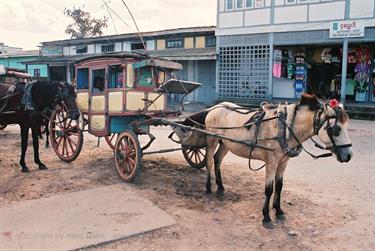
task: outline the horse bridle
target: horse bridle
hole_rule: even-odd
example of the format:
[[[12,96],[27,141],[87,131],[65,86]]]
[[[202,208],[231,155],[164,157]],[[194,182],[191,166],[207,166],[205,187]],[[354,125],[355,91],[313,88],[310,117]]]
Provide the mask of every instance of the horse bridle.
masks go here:
[[[70,96],[70,92],[69,92],[71,87],[69,86],[67,86],[63,83],[59,82],[58,85],[58,92],[55,97],[55,100],[56,104],[61,104],[61,105],[67,112],[68,113],[75,111],[79,112],[79,109],[68,109],[68,108],[65,103],[64,100]],[[63,121],[67,119],[66,117]]]
[[[332,108],[335,112],[335,116],[328,115],[326,112],[326,115],[322,121],[321,117],[325,111],[323,105],[315,112],[314,117],[314,134],[318,136],[319,132],[326,122],[326,126],[324,128],[327,132],[327,134],[331,142],[331,146],[327,146],[325,147],[321,145],[314,140],[312,139],[316,146],[324,150],[329,150],[333,151],[337,150],[335,149],[352,147],[351,143],[349,144],[337,145],[334,139],[334,137],[336,137],[340,135],[341,129],[338,125],[338,120],[343,109],[338,106],[334,107],[332,107],[327,104],[325,104],[325,105],[327,111],[328,107]],[[332,125],[330,124],[330,120],[331,120],[334,119],[334,124]]]

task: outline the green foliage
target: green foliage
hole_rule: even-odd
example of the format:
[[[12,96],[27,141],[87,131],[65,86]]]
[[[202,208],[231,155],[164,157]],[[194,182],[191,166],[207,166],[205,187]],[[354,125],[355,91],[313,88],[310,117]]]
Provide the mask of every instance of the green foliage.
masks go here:
[[[108,20],[104,15],[103,19],[92,18],[89,12],[83,10],[84,6],[81,8],[75,8],[74,6],[72,10],[65,9],[63,14],[73,19],[73,23],[69,24],[66,29],[65,33],[70,35],[72,39],[73,38],[84,38],[96,36],[101,36],[103,33],[103,29],[109,25],[107,24]]]

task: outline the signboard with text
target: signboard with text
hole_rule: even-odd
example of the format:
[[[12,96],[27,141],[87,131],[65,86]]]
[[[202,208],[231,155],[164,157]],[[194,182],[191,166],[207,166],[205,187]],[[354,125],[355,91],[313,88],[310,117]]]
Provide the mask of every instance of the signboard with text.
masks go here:
[[[350,20],[346,21],[337,21],[331,22],[330,27],[330,38],[340,38],[359,37],[364,37],[365,30],[364,25],[359,21],[353,20]]]

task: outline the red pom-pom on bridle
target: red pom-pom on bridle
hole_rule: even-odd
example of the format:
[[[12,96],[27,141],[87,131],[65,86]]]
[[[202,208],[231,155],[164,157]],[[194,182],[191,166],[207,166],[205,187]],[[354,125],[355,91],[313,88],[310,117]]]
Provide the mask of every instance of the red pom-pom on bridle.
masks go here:
[[[335,100],[337,99],[333,99],[329,101],[329,106],[334,109],[339,107],[339,103],[340,105],[339,101]]]

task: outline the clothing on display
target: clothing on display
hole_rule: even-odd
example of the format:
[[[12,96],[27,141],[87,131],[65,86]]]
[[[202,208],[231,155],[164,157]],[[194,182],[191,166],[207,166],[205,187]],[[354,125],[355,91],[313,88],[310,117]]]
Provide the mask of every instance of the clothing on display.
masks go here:
[[[354,92],[356,85],[357,84],[355,80],[351,79],[347,79],[345,87],[345,91],[346,95],[347,95],[351,96],[355,94]]]
[[[272,72],[273,72],[273,77],[280,78],[281,78],[282,72],[282,51],[277,49],[275,50],[274,51],[274,60]]]

